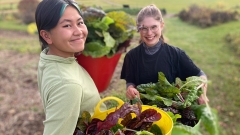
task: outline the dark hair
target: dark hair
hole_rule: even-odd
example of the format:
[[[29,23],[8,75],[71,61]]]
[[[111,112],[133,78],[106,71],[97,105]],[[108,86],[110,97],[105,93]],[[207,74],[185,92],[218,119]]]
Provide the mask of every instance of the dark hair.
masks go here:
[[[38,31],[39,37],[39,39],[41,43],[42,50],[49,46],[48,45],[46,41],[40,36],[40,31],[43,30],[49,31],[56,26],[64,11],[67,5],[73,6],[74,7],[78,10],[80,15],[81,15],[80,10],[77,4],[74,0],[42,0],[39,4],[36,10],[35,15],[35,19]]]
[[[137,21],[136,19],[137,26],[138,28],[140,24],[144,19],[146,17],[152,17],[156,20],[160,22],[164,22],[161,11],[156,5],[152,4],[149,5],[140,10],[137,16]],[[164,40],[163,35],[162,33],[160,38],[164,44]]]

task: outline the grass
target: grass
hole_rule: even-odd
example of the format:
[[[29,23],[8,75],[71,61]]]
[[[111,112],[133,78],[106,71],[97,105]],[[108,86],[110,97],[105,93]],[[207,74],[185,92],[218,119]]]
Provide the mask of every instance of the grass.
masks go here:
[[[34,36],[36,37],[27,38],[24,35],[23,37],[19,36],[19,40],[12,40],[12,38],[11,36],[7,37],[6,36],[2,37],[0,37],[0,50],[12,50],[17,51],[23,53],[39,53],[40,47],[37,35]],[[6,20],[8,21],[0,21],[0,29],[5,30],[10,30],[15,31],[19,33],[19,35],[23,34],[27,34],[27,25],[20,23],[18,22],[20,21],[13,21]],[[37,45],[39,46],[36,46]]]
[[[236,27],[240,27],[239,21],[229,23],[220,25],[205,29],[202,29],[182,22],[177,18],[164,19],[166,24],[165,36],[169,38],[169,43],[179,47],[186,51],[186,52],[200,68],[204,70],[208,77],[211,82],[208,87],[208,96],[210,99],[210,105],[214,108],[218,109],[220,125],[225,128],[222,128],[222,135],[234,134],[240,132],[238,122],[240,119],[240,117],[237,115],[240,111],[239,109],[240,105],[238,101],[240,101],[239,96],[240,92],[238,89],[240,86],[240,69],[239,71],[240,64],[239,57],[230,51],[228,44],[224,40],[225,36],[230,32],[239,31]]]
[[[3,10],[16,9],[17,9],[17,3],[21,0],[9,0],[5,1],[0,1],[0,9]]]
[[[166,9],[168,13],[177,13],[184,8],[188,7],[191,4],[196,4],[213,7],[220,6],[222,6],[226,8],[231,8],[236,6],[239,5],[239,1],[237,0],[230,0],[226,2],[221,1],[217,0],[198,0],[200,1],[192,0],[183,0],[179,1],[173,0],[166,0],[168,1],[162,0],[152,0],[148,1],[144,0],[109,0],[107,0],[117,4],[115,6],[116,8],[118,4],[119,5],[122,6],[122,4],[127,4],[131,6],[129,7],[142,7],[151,4],[155,4],[160,8],[164,8]],[[112,5],[113,6],[114,8],[114,5]],[[78,0],[80,1],[82,0]]]
[[[7,21],[0,21],[0,29],[11,30],[23,31],[27,31],[27,25],[20,23],[17,21],[9,20]]]
[[[11,50],[23,53],[39,53],[40,51],[40,46],[38,41],[37,38],[33,38],[31,39],[27,38],[23,38],[18,40],[12,40],[10,36],[9,38],[3,37],[5,38],[1,37],[0,38],[1,41],[0,46],[0,50]]]
[[[18,28],[19,26],[14,26],[13,28],[12,26],[13,25],[6,25],[11,27],[9,28],[10,29],[4,28],[8,30],[15,30],[13,31],[16,32],[12,35],[11,35],[6,32],[5,33],[4,32],[5,36],[0,36],[0,50],[11,50],[23,53],[39,53],[41,49],[40,48],[40,43],[39,43],[37,35],[29,36],[25,36],[29,34],[25,32],[27,31],[26,30],[22,28]],[[1,22],[0,20],[0,24],[4,24]],[[17,39],[18,40],[13,40],[13,39]],[[16,28],[18,29],[14,29],[16,30],[13,29]],[[1,27],[0,29],[2,29]],[[6,36],[7,35],[9,36]]]

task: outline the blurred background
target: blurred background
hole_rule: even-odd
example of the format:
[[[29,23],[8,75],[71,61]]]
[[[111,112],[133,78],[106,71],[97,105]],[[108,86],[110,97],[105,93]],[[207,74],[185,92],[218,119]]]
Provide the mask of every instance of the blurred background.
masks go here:
[[[179,1],[175,0],[148,0],[76,0],[81,7],[94,7],[102,10],[106,12],[113,11],[123,11],[129,14],[134,18],[140,9],[145,6],[151,4],[157,5],[162,12],[165,24],[164,32],[164,36],[167,42],[184,50],[193,60],[207,75],[210,82],[208,85],[208,97],[210,100],[210,106],[217,110],[219,117],[220,135],[238,135],[240,131],[240,116],[237,115],[240,113],[240,89],[240,20],[240,7],[239,0],[230,0],[226,1],[220,0],[183,0]],[[44,113],[37,85],[37,66],[39,58],[39,54],[41,50],[36,29],[34,17],[36,7],[41,0],[0,0],[0,134],[5,135],[38,135],[42,134],[43,128]],[[110,95],[119,97],[126,101],[125,94],[126,86],[124,80],[119,79],[123,60],[125,53],[123,53],[118,63],[108,87],[106,90],[100,93],[103,98]],[[138,45],[139,37],[138,33],[135,33],[127,50],[127,51]]]

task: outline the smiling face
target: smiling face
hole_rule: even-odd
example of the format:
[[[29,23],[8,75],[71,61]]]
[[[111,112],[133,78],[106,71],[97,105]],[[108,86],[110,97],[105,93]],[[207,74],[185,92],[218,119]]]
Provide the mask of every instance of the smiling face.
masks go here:
[[[88,33],[87,27],[84,23],[83,19],[80,15],[76,8],[75,8],[71,6],[67,6],[62,16],[59,20],[57,26],[52,29],[49,32],[41,29],[40,34],[44,40],[48,43],[49,47],[48,55],[55,55],[67,58],[68,57],[73,57],[76,52],[80,52],[84,50],[84,46]]]
[[[140,21],[140,26],[141,26],[139,30],[141,39],[147,46],[151,47],[157,44],[161,36],[163,27],[164,27],[164,23],[156,20],[152,17],[145,17],[142,21],[141,23]]]

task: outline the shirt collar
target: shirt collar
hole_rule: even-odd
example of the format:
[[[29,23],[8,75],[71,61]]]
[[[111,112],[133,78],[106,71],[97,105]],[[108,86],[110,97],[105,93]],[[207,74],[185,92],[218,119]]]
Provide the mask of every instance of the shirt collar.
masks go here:
[[[76,59],[75,57],[70,57],[66,58],[54,55],[47,55],[47,53],[49,49],[50,48],[46,48],[41,52],[40,57],[40,59],[46,61],[54,61],[52,62],[56,61],[54,62],[67,63],[71,63],[77,60]]]

